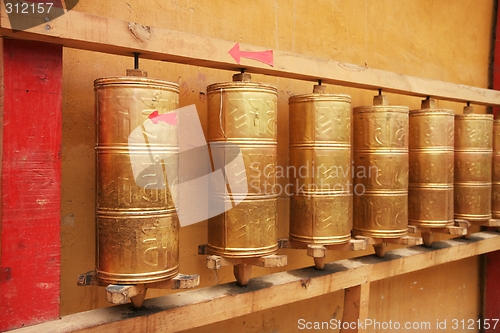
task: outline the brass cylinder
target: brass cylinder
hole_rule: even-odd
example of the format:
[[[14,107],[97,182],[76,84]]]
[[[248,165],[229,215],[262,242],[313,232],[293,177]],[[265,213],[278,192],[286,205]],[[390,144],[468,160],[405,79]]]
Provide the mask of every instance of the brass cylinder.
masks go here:
[[[276,179],[277,151],[277,88],[267,84],[250,82],[250,74],[236,74],[233,82],[211,84],[207,88],[208,134],[207,138],[211,147],[223,144],[231,143],[239,146],[245,166],[248,193],[238,193],[220,194],[221,198],[215,199],[230,202],[237,197],[244,198],[242,202],[227,211],[208,220],[208,241],[207,248],[210,253],[230,258],[249,258],[275,254],[278,248],[277,239],[277,199],[278,195]]]
[[[408,118],[409,108],[405,106],[389,106],[384,95],[375,96],[373,106],[357,107],[353,109],[353,118],[354,138],[353,142],[354,170],[353,174],[354,182],[354,199],[353,234],[377,238],[398,238],[407,235],[408,229]]]
[[[411,110],[409,116],[409,193],[408,218],[410,224],[430,228],[441,228],[454,224],[453,200],[454,142],[454,110],[434,108],[434,100],[423,100],[421,110]]]
[[[171,168],[169,174],[176,175],[177,165],[163,161],[168,156],[174,156],[178,153],[177,126],[161,121],[154,121],[155,112],[161,115],[178,108],[178,85],[170,82],[137,77],[111,77],[98,79],[94,82],[97,129],[96,164],[96,192],[97,248],[96,267],[97,277],[102,283],[123,284],[132,284],[158,282],[178,275],[179,257],[179,224],[172,196],[168,188],[168,183],[176,180],[166,178],[165,168]]]
[[[323,92],[318,92],[310,94],[293,96],[289,99],[290,169],[289,175],[293,190],[290,197],[290,229],[289,238],[291,243],[329,245],[347,243],[351,239],[352,219],[351,130],[351,98],[347,95],[328,94]],[[322,86],[316,86],[316,92]]]
[[[487,114],[481,114],[466,113],[455,115],[455,154],[454,163],[455,173],[454,216],[458,219],[465,219],[471,221],[482,221],[489,220],[491,216],[492,166],[492,145],[493,115]],[[467,108],[463,111],[467,112]]]
[[[496,219],[500,219],[500,119],[495,119],[493,122],[493,147],[492,170],[492,201],[491,206],[492,218]]]

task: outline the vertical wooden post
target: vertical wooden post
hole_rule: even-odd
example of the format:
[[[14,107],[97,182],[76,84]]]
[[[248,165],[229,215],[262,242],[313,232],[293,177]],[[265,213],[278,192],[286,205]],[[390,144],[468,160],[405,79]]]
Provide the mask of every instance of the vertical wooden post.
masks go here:
[[[0,294],[0,331],[31,325],[59,317],[60,275],[60,226],[61,130],[62,76],[62,46],[37,42],[3,39],[0,63],[3,104],[0,127],[1,135],[1,213]]]
[[[484,297],[483,319],[496,319],[500,318],[500,251],[490,253],[486,254]],[[496,14],[495,39],[493,47],[492,88],[496,90],[500,90],[500,7],[496,1],[497,12]],[[492,110],[495,119],[500,118],[500,107],[496,106],[492,108]],[[488,333],[497,331],[498,327],[495,329],[491,328],[483,330]]]
[[[369,331],[362,325],[357,326],[359,322],[363,323],[368,317],[369,304],[370,284],[369,282],[363,284],[345,289],[344,308],[342,323],[349,323],[354,325],[352,326],[340,329],[342,333],[348,332],[353,333],[364,333]],[[356,325],[352,324],[356,322]]]

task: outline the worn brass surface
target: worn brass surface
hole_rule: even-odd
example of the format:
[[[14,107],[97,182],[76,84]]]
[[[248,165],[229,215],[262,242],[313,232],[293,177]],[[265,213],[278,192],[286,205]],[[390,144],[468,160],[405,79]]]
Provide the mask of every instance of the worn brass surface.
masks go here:
[[[388,106],[383,96],[375,96],[374,103],[379,105],[354,108],[353,113],[354,134],[353,147],[354,164],[355,168],[354,177],[353,234],[377,238],[398,238],[407,235],[408,216],[408,107],[402,106]]]
[[[166,179],[165,168],[176,168],[176,165],[166,165],[164,158],[178,152],[177,127],[163,122],[154,123],[147,117],[156,110],[160,115],[178,108],[178,86],[173,83],[139,77],[113,77],[99,79],[94,82],[97,129],[96,179],[97,265],[97,277],[102,283],[123,284],[131,284],[155,282],[170,278],[178,274],[179,258],[178,242],[179,224],[172,198],[167,183],[176,179]]]
[[[290,201],[290,241],[303,244],[316,244],[329,245],[349,242],[352,224],[351,119],[351,98],[347,95],[326,94],[321,86],[316,86],[313,94],[293,96],[289,99],[290,135],[290,182],[292,186]]]
[[[208,134],[206,139],[212,144],[228,142],[237,144],[240,148],[245,165],[248,194],[242,202],[225,213],[213,217],[208,220],[208,240],[207,249],[210,253],[231,258],[248,258],[268,255],[276,253],[278,247],[277,238],[277,199],[278,195],[276,186],[277,146],[277,89],[272,85],[250,82],[245,78],[244,81],[213,84],[207,87]],[[222,197],[213,199],[229,201],[236,195],[241,193],[231,193],[225,196],[221,193]]]
[[[441,228],[454,224],[453,203],[454,161],[454,110],[431,108],[421,108],[423,109],[410,111],[409,120],[409,194],[408,218],[410,224],[431,228]]]
[[[482,221],[491,219],[492,165],[492,156],[493,116],[486,114],[459,114],[455,116],[455,156],[454,160],[455,176],[454,214],[456,219],[466,219],[472,221]]]
[[[491,204],[492,218],[496,219],[500,219],[500,119],[495,119],[493,122],[493,147],[492,170],[492,202]]]

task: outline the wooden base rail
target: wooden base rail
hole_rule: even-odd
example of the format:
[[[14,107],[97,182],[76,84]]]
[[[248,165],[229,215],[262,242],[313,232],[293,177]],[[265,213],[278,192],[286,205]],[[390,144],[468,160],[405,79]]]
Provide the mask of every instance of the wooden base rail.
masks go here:
[[[273,50],[273,64],[271,65],[252,60],[241,58],[239,64],[228,52],[235,47],[236,42],[206,37],[160,27],[144,26],[138,23],[73,11],[26,30],[14,32],[4,6],[0,6],[0,32],[1,36],[60,44],[67,47],[120,55],[133,56],[134,52],[140,53],[140,57],[144,58],[225,70],[238,71],[243,68],[250,72],[280,77],[312,81],[321,80],[325,83],[365,89],[382,89],[386,92],[423,97],[430,96],[435,98],[460,102],[469,102],[482,105],[500,105],[500,92],[476,87],[405,75],[327,59],[321,59],[279,50]],[[242,44],[238,47],[243,51],[264,51],[262,47]],[[31,20],[27,13],[25,20]]]
[[[83,332],[87,333],[118,332],[176,332],[206,325],[263,310],[342,290],[346,291],[344,320],[366,319],[368,314],[370,282],[375,281],[495,251],[500,250],[500,233],[492,231],[473,233],[469,239],[461,238],[432,243],[431,247],[417,246],[397,249],[387,252],[383,259],[373,255],[327,263],[322,271],[311,267],[252,278],[246,287],[241,287],[234,283],[213,286],[146,300],[142,309],[134,311],[130,305],[120,305],[69,315],[58,320],[12,331],[17,333],[42,332]]]

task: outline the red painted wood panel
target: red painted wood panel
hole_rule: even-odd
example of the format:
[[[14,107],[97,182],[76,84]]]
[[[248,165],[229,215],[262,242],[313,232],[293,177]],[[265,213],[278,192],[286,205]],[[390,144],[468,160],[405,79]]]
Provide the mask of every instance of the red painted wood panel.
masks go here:
[[[60,193],[61,171],[60,163],[61,135],[62,71],[62,49],[60,45],[5,39],[3,43],[3,76],[4,94],[1,187],[2,197],[0,279],[0,331],[55,319],[59,317],[60,278]]]

